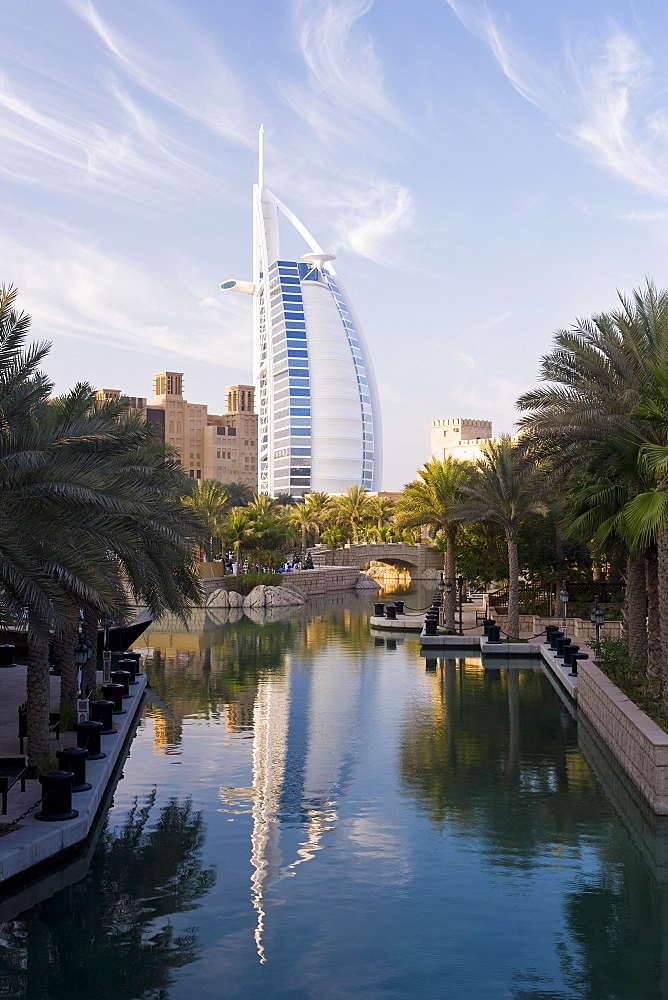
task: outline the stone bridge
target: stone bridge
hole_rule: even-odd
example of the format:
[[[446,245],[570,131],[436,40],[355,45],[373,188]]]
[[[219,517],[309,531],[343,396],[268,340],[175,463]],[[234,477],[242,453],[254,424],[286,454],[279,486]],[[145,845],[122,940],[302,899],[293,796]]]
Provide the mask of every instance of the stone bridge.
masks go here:
[[[443,566],[443,554],[432,545],[384,542],[364,543],[349,543],[342,548],[333,550],[323,545],[315,546],[309,550],[315,567],[328,566],[349,566],[363,569],[373,562],[383,563],[408,570],[413,579],[436,579]]]

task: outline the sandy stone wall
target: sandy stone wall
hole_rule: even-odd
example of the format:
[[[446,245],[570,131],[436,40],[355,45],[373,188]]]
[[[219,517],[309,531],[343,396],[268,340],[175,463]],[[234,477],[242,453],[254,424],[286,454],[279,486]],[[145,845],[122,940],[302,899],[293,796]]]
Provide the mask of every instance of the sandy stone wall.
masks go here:
[[[578,667],[578,686],[577,697],[578,711],[584,713],[655,813],[668,816],[668,735],[643,712],[590,661],[581,661]]]
[[[281,583],[298,589],[307,596],[314,594],[322,594],[330,592],[355,589],[358,583],[360,572],[356,567],[325,567],[308,570],[296,571],[284,574]],[[224,578],[210,578],[202,581],[206,598],[209,598],[213,592],[221,588],[233,590],[233,577],[229,576]]]
[[[322,594],[335,591],[355,589],[360,575],[358,568],[341,566],[342,567],[324,567],[311,570],[303,570],[286,573],[281,585],[297,588],[307,596],[314,594]]]

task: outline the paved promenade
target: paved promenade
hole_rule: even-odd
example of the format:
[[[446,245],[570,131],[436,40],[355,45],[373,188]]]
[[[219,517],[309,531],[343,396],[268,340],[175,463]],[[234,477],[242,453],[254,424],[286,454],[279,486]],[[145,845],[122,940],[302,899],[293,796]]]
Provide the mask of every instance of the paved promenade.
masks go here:
[[[85,839],[91,827],[100,803],[104,796],[120,753],[129,733],[134,731],[146,684],[145,673],[137,676],[138,683],[130,688],[131,696],[122,702],[127,714],[113,717],[117,735],[101,736],[101,749],[107,756],[101,760],[86,762],[86,779],[93,785],[90,790],[72,794],[72,808],[79,812],[78,818],[60,822],[46,822],[35,819],[32,812],[16,826],[9,825],[41,797],[41,785],[37,779],[27,780],[25,793],[21,791],[19,781],[8,793],[7,816],[0,816],[0,886],[10,879],[55,856]],[[26,699],[26,666],[18,666],[0,670],[0,756],[19,756],[18,721],[18,708]],[[76,732],[62,732],[59,741],[52,734],[50,749],[55,758],[56,750],[76,745]],[[51,711],[59,711],[60,677],[51,676]],[[102,683],[102,673],[98,671],[98,683]]]

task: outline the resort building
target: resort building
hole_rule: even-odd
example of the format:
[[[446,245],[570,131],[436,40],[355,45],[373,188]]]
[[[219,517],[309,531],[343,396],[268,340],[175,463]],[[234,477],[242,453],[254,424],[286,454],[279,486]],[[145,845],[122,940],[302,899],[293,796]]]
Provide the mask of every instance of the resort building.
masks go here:
[[[436,420],[431,423],[431,458],[441,461],[446,458],[474,462],[482,455],[481,446],[484,441],[492,437],[492,421],[460,418],[452,418],[445,420]]]
[[[162,372],[155,375],[155,397],[146,408],[146,417],[156,425],[160,437],[178,451],[183,469],[194,479],[216,479],[222,482],[241,482],[255,489],[257,484],[257,415],[254,410],[254,387],[245,384],[226,387],[227,412],[221,415],[209,414],[207,405],[188,402],[183,396],[183,372]]]
[[[305,227],[264,185],[261,129],[258,182],[253,188],[253,281],[224,281],[221,287],[253,296],[253,361],[259,424],[258,491],[274,495],[285,491],[296,497],[315,490],[343,494],[352,484],[378,490],[382,471],[380,412],[373,371],[361,328],[332,263],[335,255],[325,252]],[[290,222],[310,249],[297,260],[282,259],[279,243],[279,216]]]
[[[98,389],[94,394],[96,399],[103,401],[121,397],[121,390],[115,389]],[[128,398],[133,409],[138,409],[142,410],[146,408],[147,402],[146,398],[142,397],[137,397],[129,396]]]
[[[177,450],[182,467],[191,477],[199,480],[216,479],[224,483],[237,482],[250,486],[254,491],[257,487],[257,415],[254,408],[254,387],[249,385],[235,385],[226,387],[226,412],[221,415],[208,413],[206,404],[189,403],[183,396],[183,373],[166,371],[155,375],[155,398],[147,404],[147,398],[129,397],[132,408],[143,410],[147,419],[153,423],[157,437]],[[96,399],[103,400],[121,397],[121,389],[100,389],[95,392]]]

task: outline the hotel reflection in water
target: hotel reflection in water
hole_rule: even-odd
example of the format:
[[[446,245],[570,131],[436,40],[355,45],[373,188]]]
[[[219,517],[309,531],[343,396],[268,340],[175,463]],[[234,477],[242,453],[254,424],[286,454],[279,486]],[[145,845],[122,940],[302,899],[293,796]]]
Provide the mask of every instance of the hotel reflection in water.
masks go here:
[[[304,651],[315,641],[324,640],[318,659],[283,652],[279,669],[262,673],[226,702],[214,706],[227,735],[252,730],[252,788],[220,788],[221,811],[237,815],[251,812],[252,824],[249,847],[252,872],[250,889],[252,904],[256,912],[255,941],[260,962],[267,962],[263,940],[267,917],[265,901],[283,879],[298,876],[300,866],[317,858],[318,852],[327,846],[327,835],[338,821],[337,806],[355,764],[357,734],[364,729],[365,706],[371,703],[365,688],[374,681],[357,658],[346,657],[338,642],[319,635],[319,622],[303,623]],[[189,677],[193,683],[204,684],[202,665],[211,662],[211,650],[201,649],[202,634],[169,632],[149,636],[162,669],[169,670],[171,682],[175,671]],[[152,717],[154,728],[154,748],[157,753],[178,752],[183,718],[194,716],[191,698],[181,700],[170,682],[169,705],[148,706],[146,714]]]

